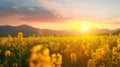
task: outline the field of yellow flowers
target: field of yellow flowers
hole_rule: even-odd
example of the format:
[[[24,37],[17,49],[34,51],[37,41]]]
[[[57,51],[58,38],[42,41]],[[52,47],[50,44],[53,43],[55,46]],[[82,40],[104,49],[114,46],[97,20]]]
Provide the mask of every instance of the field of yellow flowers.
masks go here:
[[[22,32],[19,32],[17,37],[13,37],[9,35],[7,36],[9,37],[0,37],[0,67],[120,67],[120,35],[110,35],[112,34],[106,35],[94,35],[72,36],[35,36],[23,37],[23,36]]]

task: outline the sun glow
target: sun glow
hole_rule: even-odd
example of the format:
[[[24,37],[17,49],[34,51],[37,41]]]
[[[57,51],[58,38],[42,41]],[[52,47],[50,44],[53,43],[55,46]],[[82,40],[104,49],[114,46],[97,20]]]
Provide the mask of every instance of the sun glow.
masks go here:
[[[84,25],[82,28],[83,33],[84,32],[87,32],[88,30],[88,26]]]

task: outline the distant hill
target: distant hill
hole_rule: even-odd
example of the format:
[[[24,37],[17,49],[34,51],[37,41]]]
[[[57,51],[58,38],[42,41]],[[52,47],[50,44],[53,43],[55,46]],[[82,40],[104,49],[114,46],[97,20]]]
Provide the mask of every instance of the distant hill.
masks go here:
[[[24,36],[29,36],[34,34],[35,35],[49,35],[54,34],[52,35],[57,34],[64,34],[68,32],[62,31],[53,30],[45,29],[41,29],[35,28],[31,26],[26,25],[14,26],[4,25],[6,26],[0,26],[0,36],[7,36],[8,35],[17,36],[18,31],[19,32],[22,32]]]
[[[70,32],[66,31],[55,30],[45,29],[41,29],[35,28],[31,26],[25,25],[15,26],[3,25],[5,26],[0,26],[0,36],[9,36],[7,35],[17,36],[18,31],[19,32],[22,32],[24,36],[30,36],[34,34],[35,35],[57,35],[60,34],[58,35],[69,34],[78,34],[78,32],[74,31],[68,31]],[[91,29],[90,32],[93,33],[97,34],[110,33],[116,33],[120,32],[120,28],[115,30],[103,29]],[[80,32],[79,33],[80,35]]]
[[[117,33],[115,34],[119,33],[120,29],[120,28],[114,30],[104,29],[92,29],[91,28],[90,33],[98,34],[102,34],[113,33],[111,34]]]

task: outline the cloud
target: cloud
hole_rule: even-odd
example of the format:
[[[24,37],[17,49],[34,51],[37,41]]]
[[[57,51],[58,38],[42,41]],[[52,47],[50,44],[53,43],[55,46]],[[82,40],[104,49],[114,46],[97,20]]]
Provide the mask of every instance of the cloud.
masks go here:
[[[1,17],[0,22],[4,22],[9,23],[10,21],[15,23],[18,19],[18,22],[24,22],[22,21],[27,22],[63,22],[68,21],[74,18],[76,18],[77,15],[76,12],[75,12],[71,9],[63,7],[62,5],[58,3],[53,1],[43,0],[36,0],[38,1],[34,0],[34,1],[39,2],[40,5],[43,5],[41,6],[27,5],[23,3],[22,4],[17,2],[16,0],[15,2],[13,1],[5,0],[4,3],[0,3],[0,16],[1,14],[0,19]]]
[[[10,21],[15,22],[17,22],[18,19],[18,21],[31,22],[58,22],[64,20],[64,18],[58,14],[57,15],[53,12],[48,9],[47,9],[43,7],[32,6],[28,5],[24,6],[25,5],[21,6],[23,5],[19,5],[19,3],[13,2],[9,2],[5,1],[7,2],[1,5],[1,2],[0,5],[0,16],[1,14],[0,19],[1,17],[0,22],[12,22]],[[53,2],[51,5],[54,4]]]
[[[77,16],[76,12],[71,8],[67,8],[63,6],[61,6],[63,5],[57,2],[46,0],[38,0],[41,4],[42,2],[42,5],[53,13],[58,16],[61,16],[66,18],[70,17],[74,17]]]
[[[120,25],[120,22],[116,21],[118,22],[111,22],[111,24],[118,25]]]
[[[41,7],[42,8],[38,7],[34,7],[34,9],[32,10],[26,10],[21,13],[24,13],[24,18],[21,19],[28,21],[31,21],[36,22],[34,21],[39,22],[57,22],[62,20],[62,17],[59,17],[54,14],[50,11]]]
[[[115,25],[117,25],[115,26],[120,25],[120,18],[106,18],[107,24]]]

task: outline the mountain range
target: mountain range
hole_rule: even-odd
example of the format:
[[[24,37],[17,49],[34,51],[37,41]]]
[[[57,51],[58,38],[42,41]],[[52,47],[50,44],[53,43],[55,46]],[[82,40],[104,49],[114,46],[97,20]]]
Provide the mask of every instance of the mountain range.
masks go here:
[[[8,25],[3,25],[5,26],[0,26],[0,36],[9,36],[7,35],[17,36],[18,31],[19,32],[22,32],[24,36],[30,36],[34,34],[35,35],[58,35],[71,34],[81,34],[79,31],[79,33],[76,31],[67,31],[57,30],[43,29],[35,28],[31,26],[27,25],[12,26]],[[110,33],[116,33],[120,32],[120,28],[118,29],[113,30],[105,29],[91,29],[90,32],[93,33],[97,34]]]
[[[18,32],[22,32],[24,36],[30,36],[34,34],[35,35],[52,35],[57,34],[55,35],[59,34],[61,35],[64,34],[68,33],[65,31],[54,30],[44,29],[35,28],[31,26],[27,25],[11,26],[9,25],[3,25],[5,26],[0,26],[0,36],[9,36],[7,35],[17,36]]]

